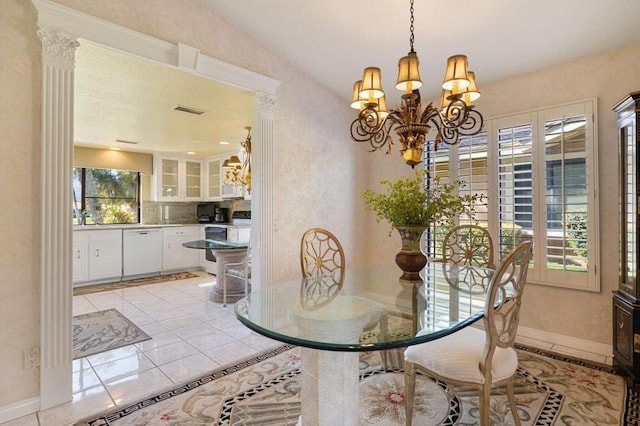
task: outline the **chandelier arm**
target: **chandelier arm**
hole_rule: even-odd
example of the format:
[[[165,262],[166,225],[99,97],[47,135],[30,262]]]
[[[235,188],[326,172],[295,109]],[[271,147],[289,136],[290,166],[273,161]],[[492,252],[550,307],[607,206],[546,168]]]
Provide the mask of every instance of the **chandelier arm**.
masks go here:
[[[393,142],[390,136],[389,131],[393,124],[392,120],[386,119],[380,123],[375,125],[371,125],[372,121],[367,121],[366,114],[361,114],[351,123],[351,136],[354,141],[359,142],[369,142],[371,148],[371,152],[381,149],[388,143],[389,145],[388,152]],[[372,111],[374,115],[378,114],[374,111]]]
[[[469,136],[474,135],[478,133],[482,130],[483,126],[483,117],[477,110],[470,108],[467,113],[467,120],[460,126],[459,131],[461,135]]]

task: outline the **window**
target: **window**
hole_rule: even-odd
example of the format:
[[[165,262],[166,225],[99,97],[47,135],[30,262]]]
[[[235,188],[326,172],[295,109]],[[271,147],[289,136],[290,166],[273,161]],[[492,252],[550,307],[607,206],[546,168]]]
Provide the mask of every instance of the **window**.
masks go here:
[[[476,206],[479,224],[487,227],[494,239],[498,258],[502,258],[521,241],[531,239],[534,243],[534,250],[528,278],[530,282],[595,291],[599,290],[599,277],[596,265],[599,258],[597,220],[598,213],[596,160],[597,142],[593,124],[596,105],[593,100],[485,121],[485,131],[470,138],[464,138],[461,144],[426,154],[425,165],[435,174],[461,180],[467,184],[463,190],[487,195],[487,206]],[[432,242],[432,249],[436,248],[438,242]]]
[[[139,172],[110,169],[73,168],[73,224],[80,224],[84,222],[88,224],[112,224],[139,223],[140,176]]]

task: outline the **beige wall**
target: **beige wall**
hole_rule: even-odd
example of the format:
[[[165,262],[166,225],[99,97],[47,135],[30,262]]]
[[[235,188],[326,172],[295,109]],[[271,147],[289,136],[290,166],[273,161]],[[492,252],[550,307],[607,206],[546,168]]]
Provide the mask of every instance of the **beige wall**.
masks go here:
[[[75,167],[88,167],[93,168],[116,169],[134,171],[138,171],[143,174],[148,175],[153,174],[153,154],[148,154],[123,151],[117,151],[106,149],[98,149],[75,146],[73,163]]]
[[[599,223],[600,261],[597,266],[601,276],[601,292],[594,293],[535,285],[529,286],[525,292],[520,325],[606,344],[612,344],[612,291],[617,288],[618,262],[617,208],[618,204],[617,145],[616,115],[610,108],[629,92],[640,90],[640,44],[636,44],[541,71],[482,86],[483,97],[478,101],[478,107],[488,117],[500,115],[596,97],[598,104],[598,142],[600,219]]]
[[[205,0],[157,0],[149,8],[150,0],[113,0],[106,2],[79,0],[57,0],[62,4],[160,39],[197,47],[205,54],[281,81],[275,113],[274,228],[275,280],[298,276],[298,240],[307,227],[321,226],[335,231],[348,253],[347,263],[352,266],[389,261],[399,248],[399,241],[387,237],[388,225],[375,223],[372,216],[364,213],[361,194],[366,187],[375,187],[380,180],[410,173],[395,151],[390,159],[382,153],[369,154],[366,146],[350,142],[348,130],[353,114],[345,100],[323,89],[307,76],[209,11]],[[4,183],[1,196],[0,285],[0,327],[2,378],[0,382],[0,408],[38,395],[38,369],[22,369],[22,350],[39,344],[39,250],[39,225],[41,192],[39,184],[40,96],[40,44],[36,36],[35,9],[25,0],[1,0],[0,29],[0,50],[3,60],[0,64],[0,127],[3,131],[0,161],[0,178]],[[611,214],[616,205],[616,157],[614,117],[609,107],[627,92],[640,89],[640,46],[636,46],[491,85],[482,85],[483,96],[478,105],[486,117],[597,96],[599,101],[601,236],[616,236],[616,226]],[[611,342],[611,294],[616,277],[616,238],[602,238],[602,291],[596,294],[534,286],[527,289],[522,325],[604,343]]]

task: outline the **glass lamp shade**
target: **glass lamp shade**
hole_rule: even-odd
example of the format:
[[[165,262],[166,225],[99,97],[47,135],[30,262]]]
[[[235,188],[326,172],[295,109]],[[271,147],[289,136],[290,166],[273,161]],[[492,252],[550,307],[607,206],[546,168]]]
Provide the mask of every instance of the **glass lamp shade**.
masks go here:
[[[474,101],[478,99],[481,95],[477,87],[475,80],[475,75],[473,71],[468,71],[468,75],[470,82],[470,86],[466,88],[462,94],[462,98],[465,102],[467,106],[470,106]]]
[[[374,67],[369,67],[364,70],[363,74],[362,85],[359,95],[363,98],[367,100],[372,101],[381,97],[385,95],[384,94],[381,83],[381,72],[380,68]]]
[[[442,112],[444,112],[451,102],[452,91],[446,90],[442,90],[440,107]]]
[[[410,93],[414,90],[419,89],[422,85],[419,72],[419,60],[415,52],[411,51],[408,55],[400,59],[398,63],[398,76],[395,88],[398,90]]]
[[[377,106],[375,109],[378,114],[379,122],[384,121],[388,115],[389,114],[387,110],[386,105],[385,96],[382,97],[378,99],[377,100]]]
[[[447,67],[444,80],[442,87],[443,89],[452,91],[454,94],[458,94],[469,86],[470,83],[467,71],[467,57],[464,55],[455,55],[448,58]]]
[[[358,109],[356,110],[361,110],[364,106],[364,104],[368,101],[360,96],[360,95],[362,84],[362,80],[358,80],[360,81],[355,82],[353,88],[353,95],[352,99],[351,108]]]
[[[228,159],[228,167],[240,167],[242,164],[238,156],[234,155]]]

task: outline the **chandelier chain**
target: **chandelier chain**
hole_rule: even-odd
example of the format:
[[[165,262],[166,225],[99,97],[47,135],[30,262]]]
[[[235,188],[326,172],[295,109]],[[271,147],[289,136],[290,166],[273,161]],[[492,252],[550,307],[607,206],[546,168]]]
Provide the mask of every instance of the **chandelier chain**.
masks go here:
[[[411,0],[410,3],[410,51],[413,52],[414,50],[414,9],[413,5],[415,0]]]

